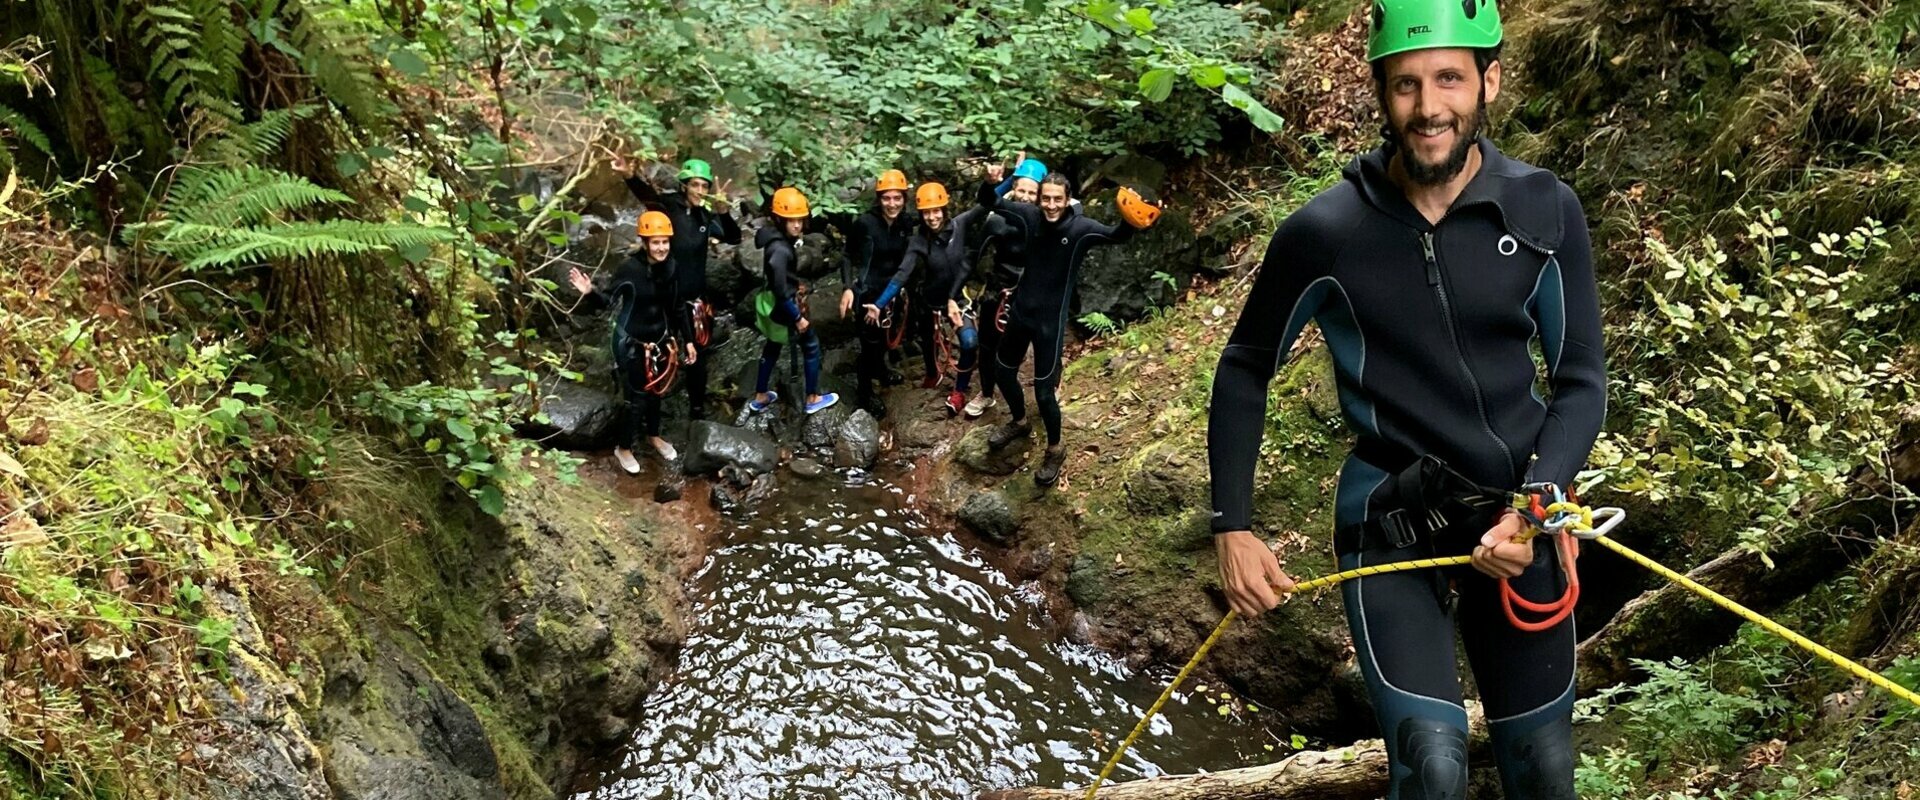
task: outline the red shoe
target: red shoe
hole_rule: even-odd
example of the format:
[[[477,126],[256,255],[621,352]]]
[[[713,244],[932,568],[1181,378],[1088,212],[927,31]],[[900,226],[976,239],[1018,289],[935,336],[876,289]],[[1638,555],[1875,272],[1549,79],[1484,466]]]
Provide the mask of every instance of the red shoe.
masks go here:
[[[940,375],[936,374],[925,377],[920,384],[920,387],[924,389],[933,389],[938,387],[944,378]]]
[[[961,392],[956,390],[950,392],[947,398],[945,405],[949,413],[950,418],[958,416],[966,405],[968,400],[967,396]]]

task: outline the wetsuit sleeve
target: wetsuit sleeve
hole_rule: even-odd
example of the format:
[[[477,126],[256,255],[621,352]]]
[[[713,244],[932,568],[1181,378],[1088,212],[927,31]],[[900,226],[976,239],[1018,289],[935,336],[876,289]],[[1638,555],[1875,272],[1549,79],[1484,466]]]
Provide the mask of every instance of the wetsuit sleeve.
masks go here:
[[[1552,393],[1545,420],[1534,446],[1536,460],[1528,471],[1527,481],[1547,481],[1566,488],[1585,464],[1606,414],[1606,367],[1590,235],[1583,209],[1569,186],[1560,185],[1560,202],[1566,238],[1544,272],[1531,311],[1538,327]]]
[[[912,241],[898,269],[874,304],[884,308],[907,282],[918,263],[927,257],[927,244],[924,237],[916,235]]]
[[[1138,233],[1138,229],[1128,224],[1108,225],[1082,216],[1084,236],[1088,238],[1091,245],[1112,244],[1126,243]]]
[[[789,271],[792,267],[790,249],[780,248],[769,253],[767,257],[767,269],[770,287],[777,297],[782,308],[789,318],[798,319],[800,312],[796,297],[792,293]]]
[[[715,214],[713,218],[717,228],[712,237],[724,244],[733,245],[740,245],[742,237],[741,230],[730,209],[728,212]]]
[[[629,175],[624,178],[624,183],[633,196],[644,204],[659,204],[663,202],[661,194],[650,184],[640,177]]]
[[[663,291],[664,301],[666,305],[666,316],[680,342],[685,343],[692,343],[692,306],[680,295],[678,270],[682,268],[676,263],[672,263]]]
[[[963,288],[971,272],[978,254],[966,245],[968,236],[988,212],[984,209],[976,207],[954,217],[951,245],[957,252],[958,257],[954,262],[956,266],[951,277],[951,285],[946,296],[957,301],[964,301]]]
[[[605,309],[612,303],[606,292],[595,286],[582,296],[581,301],[577,306],[577,310],[588,313],[596,313]]]
[[[1252,290],[1218,363],[1213,383],[1207,434],[1213,512],[1211,528],[1214,533],[1250,530],[1256,465],[1265,425],[1269,383],[1304,325],[1319,311],[1318,293],[1308,292],[1330,263],[1328,243],[1298,211],[1281,225],[1271,240]]]
[[[1000,196],[993,203],[992,208],[1009,222],[1011,226],[1019,231],[1021,236],[1031,239],[1034,232],[1038,230],[1044,219],[1037,205],[1017,202]]]

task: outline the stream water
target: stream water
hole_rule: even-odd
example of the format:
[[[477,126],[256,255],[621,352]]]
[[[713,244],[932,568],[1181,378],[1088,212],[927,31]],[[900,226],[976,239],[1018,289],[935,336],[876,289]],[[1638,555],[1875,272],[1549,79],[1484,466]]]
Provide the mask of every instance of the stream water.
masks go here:
[[[1029,785],[1085,786],[1165,683],[1129,671],[1109,655],[1049,636],[1040,604],[948,531],[929,529],[900,488],[870,478],[790,483],[750,519],[734,522],[695,579],[696,618],[677,667],[647,700],[641,729],[612,765],[592,776],[576,799],[788,798],[880,800],[972,798],[983,790]],[[1252,723],[1221,716],[1212,705],[1182,690],[1117,770],[1114,780],[1242,766],[1270,740]]]

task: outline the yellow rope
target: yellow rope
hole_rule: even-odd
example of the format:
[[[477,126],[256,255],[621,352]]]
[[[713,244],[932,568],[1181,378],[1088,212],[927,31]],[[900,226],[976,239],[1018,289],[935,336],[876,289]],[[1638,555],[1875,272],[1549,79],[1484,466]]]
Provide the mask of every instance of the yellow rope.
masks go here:
[[[1609,549],[1690,590],[1724,609],[1733,613],[1806,650],[1853,675],[1874,684],[1915,705],[1920,707],[1920,694],[1906,688],[1852,660],[1848,659],[1764,616],[1656,562],[1605,536],[1593,539]]]
[[[1836,653],[1768,618],[1605,536],[1588,537],[1628,559],[1694,592],[1702,597],[1837,666],[1855,676],[1868,681],[1919,707],[1920,695],[1865,667]],[[1229,611],[1120,744],[1086,792],[1084,800],[1093,800],[1098,789],[1110,775],[1124,755],[1178,688],[1204,658],[1237,616],[1237,612]],[[1471,564],[1470,556],[1412,560],[1346,570],[1333,575],[1297,583],[1291,593],[1303,593],[1330,587],[1351,579],[1403,571]],[[1576,516],[1564,526],[1569,531],[1592,532],[1593,510],[1583,505],[1563,501],[1547,506],[1548,515],[1567,512]],[[1537,531],[1532,529],[1514,538],[1517,542],[1529,540]]]
[[[1168,686],[1162,692],[1114,752],[1086,793],[1087,800],[1092,800],[1099,787],[1110,775],[1126,752],[1144,731],[1177,689],[1199,664],[1239,614],[1230,610],[1221,620]],[[1470,564],[1470,556],[1411,560],[1382,565],[1362,567],[1337,573],[1333,575],[1297,583],[1291,592],[1298,594],[1329,587],[1354,578],[1404,571]]]

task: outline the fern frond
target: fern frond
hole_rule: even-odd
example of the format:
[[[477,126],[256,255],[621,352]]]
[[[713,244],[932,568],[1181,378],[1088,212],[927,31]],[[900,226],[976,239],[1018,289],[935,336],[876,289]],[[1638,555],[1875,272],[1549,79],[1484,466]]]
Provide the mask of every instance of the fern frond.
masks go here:
[[[302,177],[263,168],[249,166],[223,169],[187,168],[168,196],[164,209],[167,216],[182,223],[216,226],[252,225],[266,221],[275,214],[325,202],[348,202],[352,198],[341,192],[319,186]]]
[[[319,222],[302,222],[225,231],[218,237],[226,241],[193,257],[185,266],[190,270],[239,265],[264,261],[297,261],[326,256],[350,255],[402,249],[447,241],[452,237],[449,231],[409,224],[364,222],[352,220],[330,220]]]
[[[238,125],[242,116],[236,101],[245,33],[234,19],[232,8],[226,0],[157,0],[140,5],[133,24],[139,41],[149,53],[148,79],[162,83],[161,106],[168,111],[179,110],[182,117],[193,121],[196,109],[218,124]]]
[[[11,129],[16,135],[50,158],[54,157],[52,146],[47,136],[24,115],[4,105],[0,105],[0,127]]]
[[[377,135],[387,129],[392,115],[380,81],[371,68],[377,61],[368,47],[365,35],[357,25],[342,18],[339,10],[321,2],[288,6],[283,12],[292,21],[288,37],[301,55],[300,63],[327,99],[342,110],[350,122],[362,129]]]

